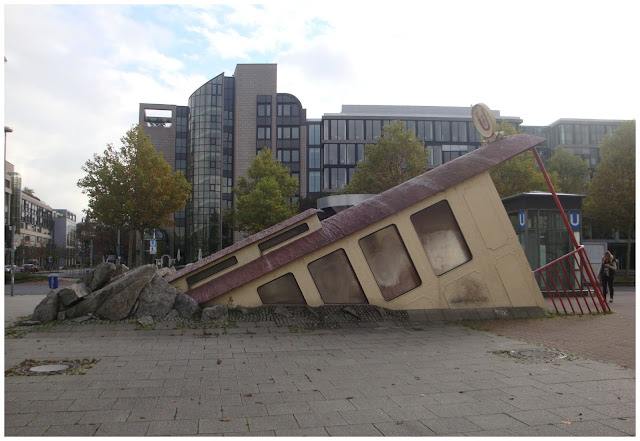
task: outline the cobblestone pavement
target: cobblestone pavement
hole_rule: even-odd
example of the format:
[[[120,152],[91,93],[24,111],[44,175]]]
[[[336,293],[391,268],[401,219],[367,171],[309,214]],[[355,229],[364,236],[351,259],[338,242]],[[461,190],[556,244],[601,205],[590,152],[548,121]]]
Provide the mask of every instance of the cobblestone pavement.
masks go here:
[[[616,436],[635,435],[635,370],[609,361],[599,361],[575,355],[562,359],[518,358],[511,351],[552,355],[548,349],[563,346],[556,341],[550,346],[446,322],[402,324],[393,321],[342,323],[335,329],[310,329],[277,325],[273,322],[238,323],[236,327],[190,329],[177,322],[157,322],[154,329],[141,329],[134,323],[58,325],[31,331],[21,338],[5,338],[5,369],[9,369],[28,359],[43,361],[94,359],[98,361],[83,375],[29,375],[5,376],[5,435],[56,436],[151,436],[155,435],[272,436],[428,436]],[[547,323],[565,323],[565,330],[593,317],[538,319]],[[602,317],[602,336],[615,332],[606,326],[617,313]],[[532,320],[508,320],[530,330]]]

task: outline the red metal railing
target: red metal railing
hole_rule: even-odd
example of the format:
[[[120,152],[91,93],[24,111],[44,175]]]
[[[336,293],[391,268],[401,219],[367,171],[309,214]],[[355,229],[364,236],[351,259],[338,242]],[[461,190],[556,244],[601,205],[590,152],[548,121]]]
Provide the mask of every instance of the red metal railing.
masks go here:
[[[572,314],[585,314],[585,308],[588,313],[605,313],[611,311],[603,296],[601,288],[589,261],[583,245],[579,248],[553,261],[534,271],[537,280],[543,284],[557,313]]]
[[[557,299],[565,314],[569,313],[562,298],[562,292],[572,312],[576,313],[574,303],[580,310],[580,314],[584,314],[583,305],[587,308],[588,312],[592,313],[588,300],[590,298],[596,313],[611,312],[604,298],[598,281],[594,273],[584,247],[578,244],[565,213],[542,161],[535,146],[532,151],[548,186],[574,246],[575,250],[560,258],[534,271],[536,278],[541,279],[545,286],[556,312],[561,313],[555,300]],[[573,302],[569,293],[569,288],[573,295]],[[558,270],[558,264],[562,270],[562,275]],[[562,290],[557,286],[556,279],[561,286]],[[568,273],[566,267],[567,263],[569,267]],[[578,271],[581,277],[578,279]],[[579,295],[575,292],[577,288]]]

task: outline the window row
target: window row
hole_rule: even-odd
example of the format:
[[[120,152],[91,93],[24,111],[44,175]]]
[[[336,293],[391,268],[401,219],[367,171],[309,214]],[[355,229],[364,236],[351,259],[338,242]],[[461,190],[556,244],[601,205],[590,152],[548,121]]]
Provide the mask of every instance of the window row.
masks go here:
[[[420,286],[422,282],[410,255],[396,226],[392,224],[358,240],[359,246],[379,289],[385,301],[390,301]],[[471,260],[472,256],[456,220],[447,201],[441,201],[412,215],[411,222],[435,274],[439,276]],[[308,264],[307,268],[325,304],[368,304],[367,298],[350,261],[344,249],[339,249]],[[257,291],[264,304],[307,304],[292,272],[259,287]]]
[[[419,120],[404,120],[406,130],[413,132],[420,141],[426,142],[430,141],[449,142],[481,142],[481,137],[471,121],[441,121]],[[392,120],[327,120],[323,121],[324,132],[323,136],[324,140],[375,140],[382,135],[382,127],[391,124]]]

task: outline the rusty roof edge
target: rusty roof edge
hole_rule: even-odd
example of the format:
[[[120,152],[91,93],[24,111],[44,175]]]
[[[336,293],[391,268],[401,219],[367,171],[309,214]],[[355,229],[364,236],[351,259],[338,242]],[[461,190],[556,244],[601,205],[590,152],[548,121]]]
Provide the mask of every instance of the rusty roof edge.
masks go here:
[[[273,234],[281,231],[322,211],[320,210],[311,208],[286,220],[248,237],[234,244],[204,258],[176,272],[165,277],[166,282],[170,282],[205,266],[210,263],[259,241]]]
[[[270,253],[229,272],[188,292],[188,294],[200,303],[210,300],[226,292],[309,253],[332,243],[364,228],[435,194],[485,171],[530,149],[545,143],[546,139],[538,136],[523,134],[506,137],[435,168],[322,221],[322,228],[296,240]]]

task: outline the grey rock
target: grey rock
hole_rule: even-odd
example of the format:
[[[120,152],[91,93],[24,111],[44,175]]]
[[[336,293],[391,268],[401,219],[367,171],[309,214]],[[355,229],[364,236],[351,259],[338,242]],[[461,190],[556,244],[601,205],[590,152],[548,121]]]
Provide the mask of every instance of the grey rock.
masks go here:
[[[98,291],[93,292],[89,295],[84,297],[85,300],[73,306],[65,311],[68,318],[72,318],[79,317],[88,313],[95,313],[107,302],[113,297],[124,290],[135,284],[138,291],[133,294],[130,292],[129,301],[133,297],[133,302],[129,307],[127,314],[131,311],[140,292],[145,285],[149,283],[155,274],[155,265],[144,265],[129,271],[119,278]],[[121,310],[125,306],[121,301]]]
[[[112,263],[106,262],[98,265],[95,269],[84,275],[80,278],[78,283],[83,283],[89,287],[92,292],[100,289],[109,283],[111,279],[116,272],[116,266]]]
[[[96,319],[94,318],[96,317],[91,314],[88,314],[74,319],[73,321],[77,323],[82,323],[88,321]]]
[[[66,288],[64,288],[58,291],[58,297],[60,304],[60,309],[66,308],[72,306],[82,300],[87,295],[91,294],[91,291],[88,286],[83,283],[76,283]]]
[[[124,274],[129,271],[129,269],[126,265],[122,264],[116,264],[116,270],[113,275],[112,278],[117,277]]]
[[[122,290],[116,292],[111,296],[96,310],[96,314],[98,317],[110,320],[121,320],[129,316],[137,300],[140,293],[147,284],[148,280],[142,278],[134,281]]]
[[[180,313],[175,309],[172,309],[166,316],[165,318],[168,319],[176,319],[180,317]]]
[[[36,307],[32,315],[32,319],[41,322],[52,321],[57,320],[59,303],[58,298],[58,293],[52,289],[47,295]]]
[[[57,315],[57,321],[64,321],[66,319],[66,315],[64,311],[59,311]]]
[[[204,308],[202,311],[201,320],[207,322],[226,321],[228,318],[228,306],[225,304],[220,304],[209,307]]]
[[[239,312],[240,313],[244,316],[251,314],[252,310],[253,309],[248,307],[242,306],[236,306],[234,309],[234,310]]]
[[[93,276],[90,284],[87,286],[93,291],[99,290],[109,283],[112,277],[116,273],[116,268],[115,264],[109,262],[105,262],[98,265],[93,272]]]
[[[196,318],[200,317],[202,311],[197,301],[182,292],[178,291],[173,308],[179,313],[180,317],[187,318]]]
[[[138,298],[138,305],[135,313],[135,317],[150,316],[162,318],[166,316],[169,311],[173,308],[178,291],[166,281],[160,274],[156,274],[148,285],[143,288]]]
[[[165,267],[157,269],[157,273],[162,277],[166,277],[165,276],[176,272],[175,268],[173,267]]]
[[[150,326],[154,324],[155,322],[152,316],[142,316],[137,319],[138,324],[143,327]]]

